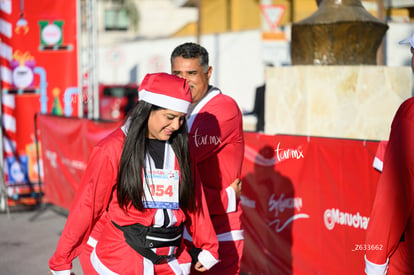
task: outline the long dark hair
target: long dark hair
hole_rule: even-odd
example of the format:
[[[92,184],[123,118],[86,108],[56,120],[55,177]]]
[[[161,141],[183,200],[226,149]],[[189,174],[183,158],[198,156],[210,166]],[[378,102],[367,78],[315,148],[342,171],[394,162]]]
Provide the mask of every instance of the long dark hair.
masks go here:
[[[131,113],[129,117],[129,124],[127,134],[122,153],[117,181],[117,198],[120,207],[126,211],[130,205],[141,211],[144,211],[143,201],[144,195],[144,182],[141,174],[145,171],[145,158],[148,148],[147,140],[148,130],[148,120],[151,112],[162,108],[143,101],[138,101]],[[189,161],[189,145],[186,121],[184,120],[182,126],[170,137],[169,141],[177,158],[180,170],[179,200],[180,206],[183,210],[193,211],[195,207],[194,185],[192,179],[191,167]]]

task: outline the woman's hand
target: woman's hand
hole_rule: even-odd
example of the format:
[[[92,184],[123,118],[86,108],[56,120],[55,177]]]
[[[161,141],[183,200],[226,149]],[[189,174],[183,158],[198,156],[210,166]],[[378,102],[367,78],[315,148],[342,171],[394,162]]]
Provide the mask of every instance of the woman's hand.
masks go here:
[[[197,270],[199,272],[205,272],[207,270],[198,260],[197,262],[194,266],[195,270]]]

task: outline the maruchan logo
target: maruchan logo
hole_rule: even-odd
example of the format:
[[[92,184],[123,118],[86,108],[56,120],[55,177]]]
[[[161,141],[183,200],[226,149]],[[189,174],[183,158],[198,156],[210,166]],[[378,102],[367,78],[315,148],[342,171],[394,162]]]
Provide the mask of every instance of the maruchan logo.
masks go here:
[[[363,229],[366,230],[368,225],[369,219],[368,217],[362,216],[361,216],[359,212],[355,214],[339,211],[341,210],[337,209],[331,208],[333,209],[329,209],[325,210],[324,215],[324,223],[327,229],[329,230],[333,230],[336,224],[344,226],[346,226]]]

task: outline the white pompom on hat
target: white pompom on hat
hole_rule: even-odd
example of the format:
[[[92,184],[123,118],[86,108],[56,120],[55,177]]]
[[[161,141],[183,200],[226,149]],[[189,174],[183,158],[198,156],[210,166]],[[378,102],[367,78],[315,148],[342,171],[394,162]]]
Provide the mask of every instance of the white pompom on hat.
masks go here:
[[[186,80],[177,76],[166,73],[155,73],[151,74],[147,74],[139,86],[138,93],[138,99],[161,107],[179,112],[186,113],[192,101],[191,92]]]
[[[413,47],[414,49],[414,32],[411,36],[403,40],[399,41],[399,44],[410,44],[412,48]]]

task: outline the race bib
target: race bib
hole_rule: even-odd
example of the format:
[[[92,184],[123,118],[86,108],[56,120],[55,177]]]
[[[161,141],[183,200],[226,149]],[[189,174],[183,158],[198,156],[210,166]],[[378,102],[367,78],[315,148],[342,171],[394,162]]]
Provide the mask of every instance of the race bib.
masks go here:
[[[150,170],[148,169],[145,177],[146,185],[144,189],[145,195],[144,202],[144,207],[149,208],[172,209],[179,209],[179,175],[178,170],[170,170],[154,169]]]

